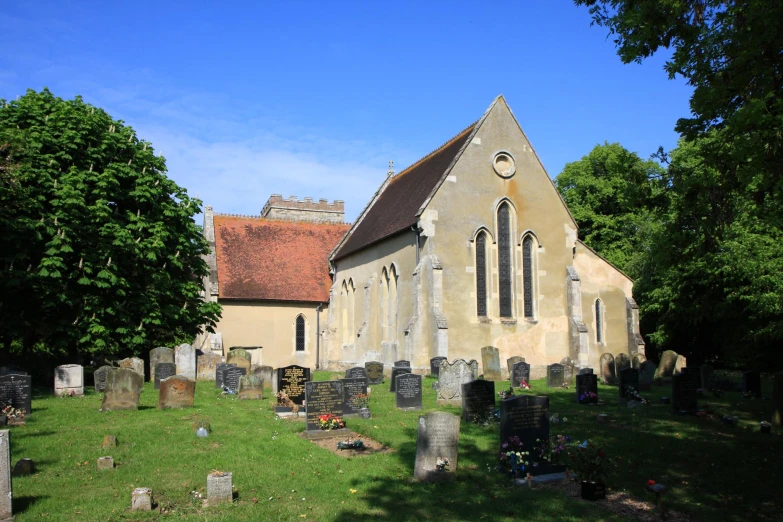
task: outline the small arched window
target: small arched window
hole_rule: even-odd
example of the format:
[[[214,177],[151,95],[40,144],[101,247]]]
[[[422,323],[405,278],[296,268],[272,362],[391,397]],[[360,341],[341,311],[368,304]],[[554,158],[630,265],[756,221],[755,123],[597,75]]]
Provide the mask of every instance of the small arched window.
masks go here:
[[[295,326],[296,330],[295,335],[296,351],[305,351],[305,320],[303,316],[299,315],[296,319],[296,324]]]
[[[602,308],[602,304],[600,299],[595,300],[595,309],[596,331],[596,343],[602,343],[603,341]]]
[[[534,290],[533,271],[534,267],[533,250],[533,238],[528,234],[523,241],[523,287],[524,309],[524,314],[525,318],[534,318]]]
[[[475,259],[476,280],[477,314],[480,317],[487,317],[487,299],[486,256],[486,233],[480,233],[476,239],[476,261]]]
[[[513,311],[512,299],[513,268],[511,240],[511,212],[508,204],[504,203],[499,208],[497,213],[498,227],[497,231],[499,286],[499,305],[501,317],[513,317]]]

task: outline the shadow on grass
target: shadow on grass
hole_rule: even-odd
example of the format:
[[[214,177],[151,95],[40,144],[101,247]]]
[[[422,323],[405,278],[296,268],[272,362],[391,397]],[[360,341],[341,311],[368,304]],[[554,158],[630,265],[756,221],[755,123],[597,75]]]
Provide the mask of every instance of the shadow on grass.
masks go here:
[[[50,496],[26,496],[16,497],[16,495],[13,499],[13,514],[18,515],[23,513],[30,509],[33,505],[42,500],[48,499]]]

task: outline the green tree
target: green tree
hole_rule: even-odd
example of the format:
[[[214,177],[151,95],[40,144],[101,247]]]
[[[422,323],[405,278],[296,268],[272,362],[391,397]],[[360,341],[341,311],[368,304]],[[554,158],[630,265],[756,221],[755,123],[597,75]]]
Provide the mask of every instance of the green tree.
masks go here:
[[[39,93],[31,90],[17,101],[0,101],[0,238],[4,247],[0,253],[0,305],[3,316],[0,330],[6,349],[58,353],[127,353],[191,338],[204,328],[210,332],[220,316],[220,306],[201,300],[201,278],[208,273],[202,257],[209,249],[193,220],[201,205],[167,177],[165,163],[148,142],[139,139],[131,128],[111,118],[106,112],[83,102],[81,98],[65,101],[46,90]]]
[[[643,160],[617,143],[594,146],[590,153],[579,161],[568,163],[557,177],[555,183],[579,226],[580,239],[633,278],[637,278],[645,258],[649,253],[651,234],[662,222],[657,215],[662,207],[666,207],[666,170],[653,160]]]

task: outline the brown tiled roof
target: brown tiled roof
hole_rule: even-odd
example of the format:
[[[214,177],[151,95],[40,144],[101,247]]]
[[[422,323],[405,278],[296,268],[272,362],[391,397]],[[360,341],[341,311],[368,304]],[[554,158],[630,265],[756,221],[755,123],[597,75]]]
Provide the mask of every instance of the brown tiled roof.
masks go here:
[[[353,230],[334,255],[334,260],[344,257],[382,239],[409,228],[417,223],[417,214],[421,206],[427,199],[462,148],[476,124],[474,123],[441,147],[395,176],[360,218]]]
[[[278,221],[258,218],[215,215],[214,219],[219,290],[219,298],[319,302],[328,302],[331,283],[329,272],[328,256],[349,228],[349,224],[321,224]]]

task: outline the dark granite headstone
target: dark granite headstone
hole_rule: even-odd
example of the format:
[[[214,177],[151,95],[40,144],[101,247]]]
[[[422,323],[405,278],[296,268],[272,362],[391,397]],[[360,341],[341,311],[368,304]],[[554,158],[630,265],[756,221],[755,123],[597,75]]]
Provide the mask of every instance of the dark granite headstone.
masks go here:
[[[27,416],[31,414],[31,376],[18,374],[7,374],[0,377],[0,406],[10,406],[17,409],[24,409]]]
[[[578,374],[579,375],[592,374],[594,373],[593,368],[588,368],[590,367],[586,368],[583,368],[579,369]]]
[[[105,365],[97,369],[93,374],[94,388],[96,392],[101,392],[105,391],[106,381],[109,372],[112,368],[111,366]]]
[[[598,393],[597,380],[597,375],[591,374],[581,374],[576,376],[576,392],[577,402],[581,404],[589,404],[598,402],[597,393]],[[596,394],[596,397],[589,397],[585,395],[588,393],[592,393]]]
[[[358,417],[360,406],[355,398],[358,395],[367,395],[368,381],[366,378],[348,378],[340,380],[343,384],[343,402],[342,411],[345,416],[353,415]]]
[[[657,370],[655,363],[649,360],[646,360],[641,363],[639,370],[639,391],[645,391],[650,390]]]
[[[519,362],[525,362],[525,358],[518,356],[514,356],[508,359],[507,360],[507,368],[509,376],[511,376],[513,372],[513,365]]]
[[[528,451],[533,457],[536,447],[540,446],[540,441],[549,441],[549,398],[545,396],[532,396],[522,395],[500,401],[500,436],[501,444],[505,442],[512,436],[518,436],[523,445],[523,451]],[[538,467],[530,467],[532,476],[565,470],[559,467],[549,466],[540,461]]]
[[[561,387],[564,383],[564,372],[565,370],[563,365],[555,363],[551,365],[547,366],[547,387]]]
[[[695,414],[698,409],[698,393],[697,393],[700,376],[698,371],[692,371],[685,367],[682,372],[672,376],[672,409],[674,413],[680,413]]]
[[[430,363],[431,367],[430,370],[430,374],[434,376],[439,376],[440,366],[441,362],[448,359],[445,357],[440,356],[436,357],[430,359]]]
[[[399,360],[401,361],[396,361],[393,366],[396,367],[405,367],[410,368],[410,361],[406,360]]]
[[[383,373],[384,367],[383,363],[375,361],[365,362],[365,368],[367,372],[368,384],[381,384],[383,381]]]
[[[410,373],[405,373],[396,375],[395,392],[396,406],[398,409],[411,410],[417,410],[422,409],[422,376]]]
[[[638,392],[639,390],[639,370],[628,367],[621,370],[619,374],[619,400],[621,405],[625,406],[629,400],[634,400],[629,391],[630,388]]]
[[[285,392],[293,403],[301,405],[305,399],[305,383],[311,380],[310,372],[310,368],[293,365],[277,369],[278,392]]]
[[[494,381],[480,380],[475,380],[462,384],[462,406],[463,404],[462,419],[465,421],[472,421],[483,422],[487,420],[492,419],[495,413],[495,385]]]
[[[166,347],[159,347],[149,351],[150,373],[150,381],[155,382],[154,368],[159,363],[165,362],[170,363],[175,363],[175,357],[174,350]]]
[[[748,393],[755,397],[761,397],[761,379],[760,372],[756,371],[747,371],[743,373],[743,392]]]
[[[418,480],[438,482],[453,479],[456,474],[458,463],[458,446],[460,426],[460,417],[446,412],[437,411],[419,417],[414,474],[414,478]],[[441,471],[437,469],[437,459],[448,459],[449,466]]]
[[[343,417],[343,382],[339,381],[313,381],[304,383],[306,407],[306,417],[307,431],[320,431],[319,417],[323,415],[332,414],[339,417]]]
[[[520,387],[523,381],[530,383],[530,365],[523,361],[516,363],[513,367],[511,377],[511,387]]]
[[[222,363],[217,365],[215,378],[216,388],[223,389],[223,374],[224,370],[237,366],[234,364]]]
[[[160,381],[170,377],[176,375],[176,367],[175,363],[157,363],[155,368],[154,377],[154,389],[160,389]]]
[[[234,366],[231,366],[223,370],[223,385],[236,394],[239,390],[239,384],[241,376],[247,375],[247,369]]]
[[[411,373],[411,369],[408,367],[393,367],[390,380],[390,392],[396,392],[396,386],[395,377],[402,374]]]
[[[348,369],[345,373],[345,379],[367,379],[368,377],[367,370],[362,367],[355,367]]]
[[[614,356],[609,353],[604,353],[601,357],[599,362],[600,366],[600,377],[603,384],[613,383],[616,379],[615,367],[615,363]]]

